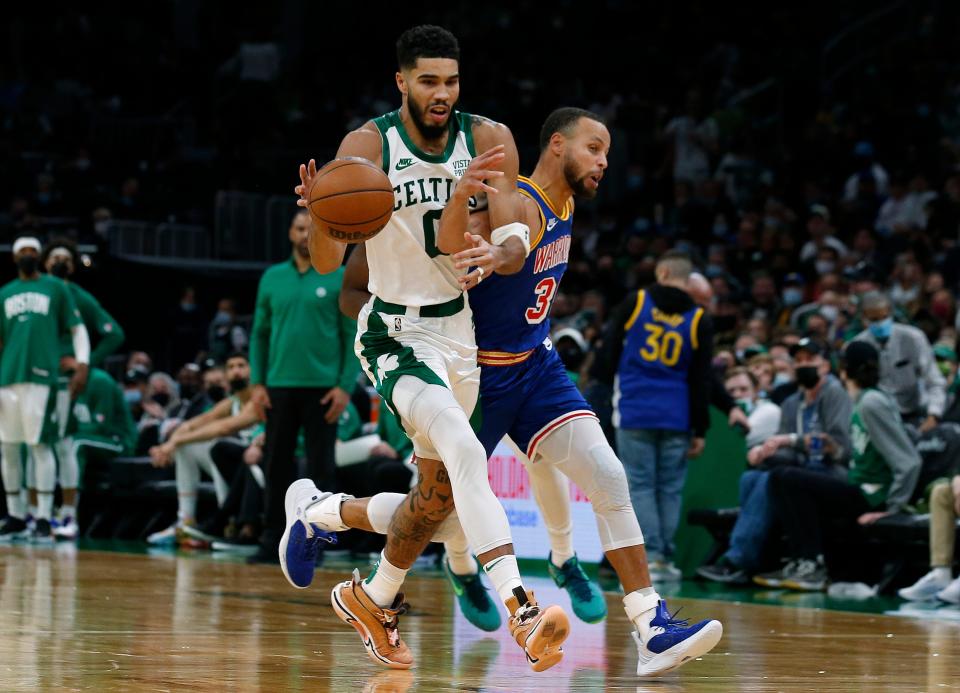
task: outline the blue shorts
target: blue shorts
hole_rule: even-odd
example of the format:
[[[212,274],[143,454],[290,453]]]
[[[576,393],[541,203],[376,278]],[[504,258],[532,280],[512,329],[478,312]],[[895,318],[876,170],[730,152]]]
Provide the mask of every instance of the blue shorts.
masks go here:
[[[552,431],[575,418],[596,416],[568,375],[562,362],[554,349],[541,344],[524,362],[510,366],[481,366],[480,395],[482,422],[478,437],[489,457],[505,434],[533,461],[538,444]]]

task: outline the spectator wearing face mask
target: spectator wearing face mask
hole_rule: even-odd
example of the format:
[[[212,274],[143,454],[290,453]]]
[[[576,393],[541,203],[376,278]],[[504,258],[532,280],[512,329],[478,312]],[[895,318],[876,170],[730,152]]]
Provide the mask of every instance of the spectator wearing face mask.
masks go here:
[[[913,493],[920,471],[921,459],[908,435],[892,398],[877,388],[880,367],[878,350],[871,344],[857,340],[846,346],[840,372],[850,397],[855,404],[851,418],[847,422],[853,443],[851,462],[845,478],[814,473],[807,469],[782,468],[772,471],[770,481],[771,501],[787,537],[786,565],[782,570],[754,577],[755,582],[767,587],[784,587],[798,590],[821,591],[825,588],[828,576],[823,547],[828,524],[840,520],[865,526],[883,517],[901,512]],[[824,450],[833,452],[833,441],[824,438]]]
[[[799,391],[786,399],[781,407],[778,432],[748,450],[747,461],[750,468],[740,478],[740,511],[732,534],[728,551],[715,563],[698,569],[698,574],[712,581],[743,584],[760,566],[762,551],[775,517],[770,494],[770,470],[780,467],[792,467],[809,469],[825,476],[840,476],[850,451],[849,424],[852,407],[850,400],[839,381],[830,374],[830,367],[821,344],[806,337],[791,349],[795,361]],[[826,451],[827,441],[831,447]]]
[[[123,391],[124,399],[130,411],[134,421],[139,421],[143,414],[143,399],[147,389],[147,383],[149,379],[150,373],[147,369],[140,365],[136,365],[128,368],[124,375],[123,382]]]
[[[175,461],[178,496],[178,518],[175,525],[147,537],[148,544],[159,545],[172,543],[182,536],[183,526],[196,523],[197,492],[201,470],[211,477],[214,483],[218,505],[222,505],[227,496],[228,486],[211,458],[210,451],[217,441],[230,437],[236,438],[236,445],[245,450],[254,437],[254,429],[263,420],[259,410],[251,400],[250,365],[245,353],[232,354],[227,360],[226,371],[232,395],[208,411],[183,423],[164,444],[152,447],[149,451],[154,467],[166,467]]]
[[[205,362],[205,366],[202,372],[203,389],[207,397],[214,406],[228,395],[228,384],[224,368],[220,364]]]
[[[137,423],[139,434],[137,448],[137,454],[143,454],[151,447],[160,442],[161,428],[172,412],[176,410],[180,403],[177,384],[168,374],[161,372],[155,372],[149,376],[139,407],[142,412]]]
[[[781,293],[781,301],[784,308],[776,324],[782,326],[790,323],[792,314],[804,303],[806,293],[805,290],[805,282],[803,276],[798,273],[790,273],[785,276],[783,282],[783,287]]]
[[[230,297],[219,300],[217,311],[208,329],[208,352],[209,356],[219,362],[223,361],[229,353],[247,350],[249,339],[246,329],[237,321],[235,302]]]
[[[761,384],[755,375],[754,370],[750,368],[736,367],[727,372],[724,385],[727,392],[748,417],[749,431],[746,437],[747,448],[749,449],[761,444],[778,431],[780,425],[781,413],[778,406],[763,398]]]
[[[923,332],[916,327],[893,322],[891,299],[879,292],[869,292],[861,298],[863,319],[868,328],[854,338],[858,341],[864,341],[875,347],[880,352],[880,389],[894,397],[904,421],[919,425],[920,431],[925,432],[935,427],[944,414],[946,403],[946,382],[938,367],[930,344]]]

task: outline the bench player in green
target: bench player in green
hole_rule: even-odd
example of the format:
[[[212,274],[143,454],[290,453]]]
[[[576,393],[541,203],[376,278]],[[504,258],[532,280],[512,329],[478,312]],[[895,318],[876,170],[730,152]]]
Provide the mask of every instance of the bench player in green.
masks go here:
[[[54,523],[54,536],[64,539],[74,539],[77,535],[77,490],[80,484],[82,468],[75,453],[74,435],[77,425],[68,389],[70,375],[74,369],[72,345],[68,338],[62,342],[63,356],[53,417],[59,437],[54,447],[59,465],[59,481],[62,493],[62,503]],[[42,256],[44,268],[49,275],[63,280],[75,302],[84,325],[94,345],[90,357],[91,367],[101,367],[106,358],[117,351],[124,342],[125,335],[119,324],[101,305],[95,297],[70,279],[75,272],[77,253],[75,244],[67,238],[57,238],[47,243]]]
[[[509,614],[511,632],[535,672],[559,663],[570,622],[560,606],[540,607],[521,581],[506,514],[489,485],[485,452],[470,424],[479,393],[479,371],[471,311],[463,292],[493,272],[518,272],[530,251],[529,227],[520,221],[521,207],[516,185],[519,159],[512,135],[504,125],[454,110],[460,94],[458,41],[449,31],[435,26],[417,26],[403,33],[397,43],[398,70],[395,81],[402,97],[400,109],[370,121],[344,138],[336,156],[362,157],[382,167],[395,189],[395,210],[385,229],[366,243],[372,299],[360,312],[355,349],[365,372],[411,437],[418,462],[418,482],[391,520],[386,547],[374,572],[361,582],[358,573],[334,588],[331,598],[336,614],[360,633],[369,657],[386,667],[404,669],[413,666],[413,656],[399,635],[398,618],[404,608],[400,587],[415,558],[425,548],[438,523],[456,509],[471,544]],[[307,478],[290,485],[286,497],[287,526],[280,544],[281,567],[290,584],[303,589],[311,583],[318,532],[312,522],[324,494]],[[458,198],[487,193],[491,231],[489,238],[468,234],[466,208],[447,204],[455,190]],[[319,272],[338,271],[346,248],[315,229],[311,233],[311,259]],[[300,168],[299,204],[304,207],[317,170],[314,161]],[[462,251],[466,254],[458,261],[451,256]]]
[[[18,268],[18,278],[0,288],[0,416],[0,447],[2,451],[2,473],[9,515],[0,530],[0,541],[26,537],[25,508],[19,492],[22,484],[21,444],[28,445],[35,464],[36,489],[38,493],[37,516],[32,538],[38,541],[52,541],[51,519],[56,471],[56,463],[50,445],[50,427],[45,425],[48,418],[48,404],[57,380],[62,352],[61,341],[66,335],[70,335],[76,366],[68,389],[73,397],[81,392],[87,380],[90,351],[89,337],[72,297],[62,281],[39,273],[40,243],[33,237],[21,237],[14,242],[13,255]]]

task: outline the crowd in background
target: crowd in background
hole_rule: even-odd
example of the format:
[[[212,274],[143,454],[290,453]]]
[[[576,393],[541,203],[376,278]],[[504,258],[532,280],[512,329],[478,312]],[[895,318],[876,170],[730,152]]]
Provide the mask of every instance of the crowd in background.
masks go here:
[[[644,24],[612,21],[628,9],[607,2],[607,57],[621,68],[596,77],[588,52],[563,75],[542,69],[549,57],[532,50],[505,63],[507,79],[481,68],[475,47],[490,26],[508,34],[535,23],[551,38],[595,22],[569,2],[563,17],[548,26],[535,3],[521,3],[508,13],[492,10],[459,37],[464,48],[463,107],[497,117],[513,128],[525,165],[533,162],[536,123],[560,102],[578,102],[608,117],[614,145],[598,202],[578,206],[572,261],[550,311],[557,348],[604,421],[610,422],[610,389],[589,376],[609,316],[631,290],[653,283],[656,260],[670,249],[686,252],[709,283],[704,303],[714,327],[714,367],[732,402],[747,413],[747,446],[773,454],[775,436],[801,433],[777,417],[813,368],[839,401],[849,396],[839,382],[840,358],[855,336],[874,343],[880,353],[879,386],[893,396],[902,420],[918,436],[960,418],[957,372],[960,269],[960,91],[951,8],[912,9],[899,49],[879,50],[862,70],[814,87],[804,70],[826,30],[802,11],[772,10],[764,22],[811,29],[786,32],[796,44],[772,46],[748,27],[765,24],[739,10],[700,8],[736,37],[719,43],[667,8]],[[222,23],[214,3],[182,3],[136,17],[92,17],[80,9],[61,13],[43,35],[76,59],[55,64],[34,59],[31,40],[6,46],[9,69],[0,74],[0,191],[0,240],[64,230],[83,240],[103,242],[111,219],[176,220],[211,225],[212,198],[218,189],[263,189],[285,194],[305,149],[322,160],[345,130],[395,106],[390,50],[379,61],[383,78],[330,84],[300,26],[308,7],[290,1],[275,15],[260,9]],[[138,426],[138,455],[164,443],[178,423],[200,414],[230,392],[221,368],[231,353],[248,349],[254,306],[186,289],[170,315],[173,345],[156,371],[144,343],[116,373]],[[13,18],[24,38],[41,27],[26,15]],[[727,576],[756,567],[736,555],[724,569]],[[359,418],[370,422],[369,401],[358,386]],[[330,36],[330,49],[349,50],[347,38]],[[636,85],[611,75],[636,74]],[[837,10],[830,16],[840,27],[846,18]],[[388,459],[403,458],[396,442]],[[753,92],[769,77],[775,86]],[[818,459],[839,451],[812,451]],[[818,346],[797,348],[805,338]],[[885,350],[897,342],[896,358]]]

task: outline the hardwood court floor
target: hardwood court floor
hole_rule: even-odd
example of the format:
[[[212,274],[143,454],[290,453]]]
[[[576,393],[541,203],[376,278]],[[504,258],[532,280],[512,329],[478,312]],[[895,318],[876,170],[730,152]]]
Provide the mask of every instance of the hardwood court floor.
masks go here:
[[[328,602],[330,587],[349,571],[345,568],[320,570],[313,589],[298,591],[288,587],[277,567],[253,566],[201,556],[151,556],[85,551],[64,545],[53,549],[0,547],[0,691],[66,690],[225,691],[546,691],[913,691],[960,690],[960,623],[703,600],[671,600],[692,617],[714,616],[724,621],[725,635],[715,652],[658,681],[638,681],[635,676],[636,653],[617,595],[608,594],[609,621],[591,626],[575,621],[564,662],[541,675],[531,672],[504,629],[491,637],[472,628],[461,617],[445,582],[434,572],[409,577],[406,595],[414,610],[401,620],[402,633],[418,660],[412,672],[392,672],[379,668],[365,657],[357,634],[334,617]],[[570,604],[546,579],[530,580],[542,601]]]

